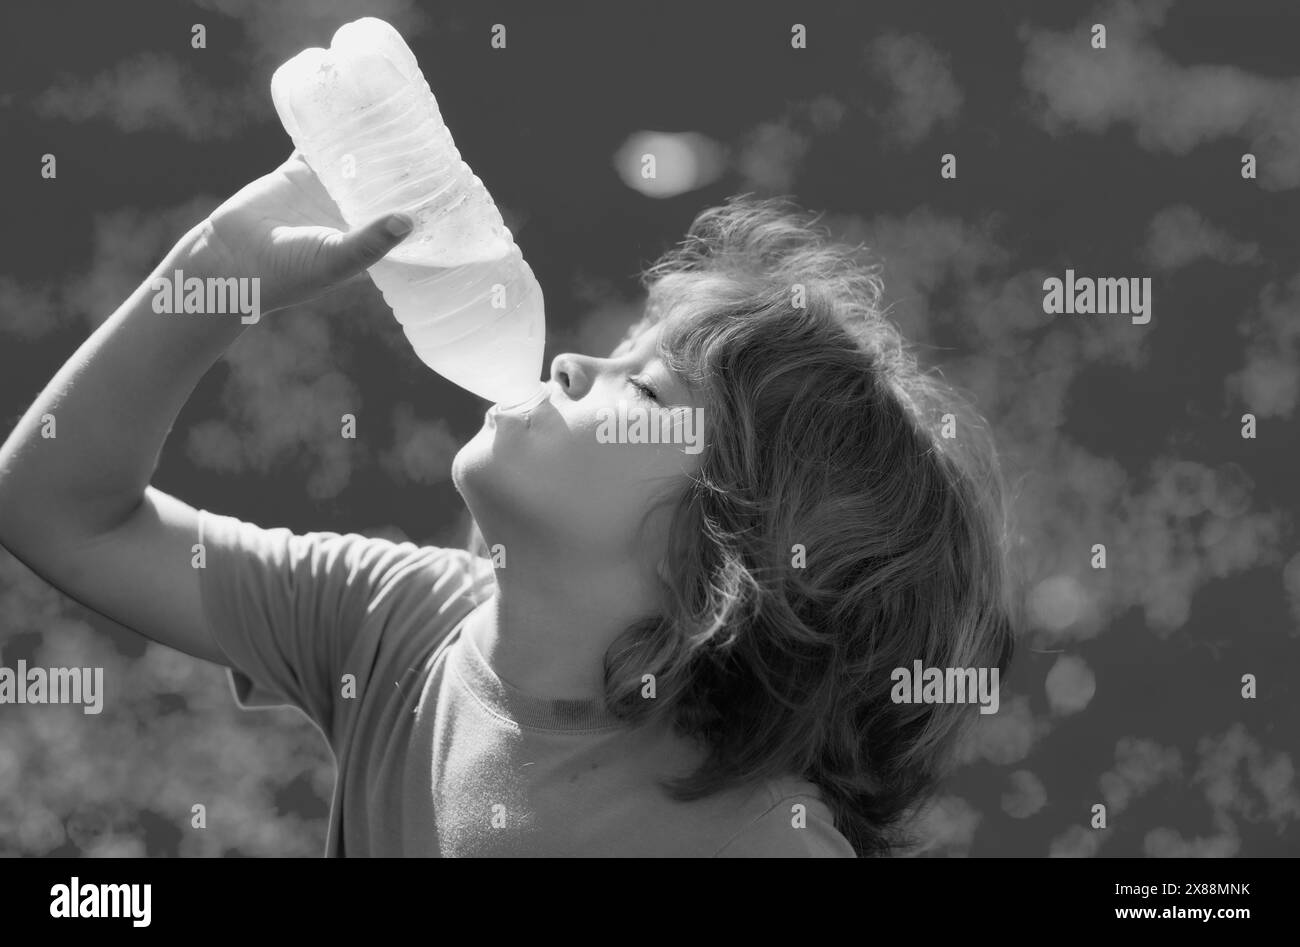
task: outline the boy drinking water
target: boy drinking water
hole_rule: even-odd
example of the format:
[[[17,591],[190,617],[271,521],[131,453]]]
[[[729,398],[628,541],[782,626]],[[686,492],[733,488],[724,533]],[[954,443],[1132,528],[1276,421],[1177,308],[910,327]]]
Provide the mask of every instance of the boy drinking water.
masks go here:
[[[1013,649],[1012,605],[1006,573],[1001,478],[988,434],[948,388],[921,372],[879,307],[880,280],[777,201],[737,199],[699,214],[685,241],[645,271],[646,315],[607,358],[561,353],[551,364],[547,398],[528,414],[494,408],[454,459],[452,476],[485,545],[505,557],[332,532],[290,533],[192,507],[149,484],[167,433],[200,378],[250,323],[235,313],[184,317],[154,309],[149,279],[71,356],[0,448],[0,543],[58,589],[153,640],[228,668],[242,706],[295,705],[319,727],[339,764],[325,853],[332,856],[844,856],[885,854],[906,839],[902,828],[952,765],[953,748],[980,708],[966,703],[896,700],[893,671],[910,667],[1007,669]],[[179,241],[154,273],[258,280],[263,315],[308,300],[378,261],[409,232],[409,220],[387,217],[350,232],[307,164],[298,156],[243,188]],[[702,418],[702,449],[686,450],[681,438],[609,438],[608,416],[628,407]],[[944,412],[963,418],[960,438],[939,439],[930,421]],[[57,414],[60,437],[41,439],[40,417]]]

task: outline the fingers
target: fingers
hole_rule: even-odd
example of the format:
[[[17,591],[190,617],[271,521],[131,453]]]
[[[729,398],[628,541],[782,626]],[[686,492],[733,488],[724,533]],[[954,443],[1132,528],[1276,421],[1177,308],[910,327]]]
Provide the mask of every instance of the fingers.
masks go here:
[[[413,220],[405,214],[394,214],[379,218],[362,227],[346,232],[337,232],[327,237],[322,250],[324,277],[331,284],[342,281],[371,266],[380,260],[409,234],[414,226]]]

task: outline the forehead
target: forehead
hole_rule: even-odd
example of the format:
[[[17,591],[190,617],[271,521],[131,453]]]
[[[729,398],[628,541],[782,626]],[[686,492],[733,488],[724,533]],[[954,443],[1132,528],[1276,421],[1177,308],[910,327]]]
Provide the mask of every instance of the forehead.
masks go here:
[[[662,322],[645,317],[629,327],[621,341],[610,354],[610,358],[621,357],[630,354],[637,354],[652,357],[656,354],[657,343],[662,331]]]

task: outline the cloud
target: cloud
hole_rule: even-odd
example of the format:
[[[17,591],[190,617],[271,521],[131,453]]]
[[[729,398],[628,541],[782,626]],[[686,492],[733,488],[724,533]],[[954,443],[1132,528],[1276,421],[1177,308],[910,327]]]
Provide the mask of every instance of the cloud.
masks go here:
[[[233,475],[250,471],[265,474],[280,465],[291,461],[306,474],[304,489],[314,500],[336,497],[349,483],[353,467],[368,459],[367,438],[379,437],[379,422],[364,415],[360,391],[339,365],[329,323],[316,311],[298,308],[277,313],[239,337],[223,357],[230,370],[221,396],[227,416],[193,424],[185,441],[187,457],[197,466]],[[356,438],[343,438],[343,414],[352,414],[357,420]]]
[[[223,474],[264,473],[293,460],[309,471],[304,486],[317,500],[336,496],[348,485],[354,465],[368,458],[365,431],[355,441],[341,437],[341,415],[352,412],[362,426],[359,392],[339,363],[347,349],[334,343],[329,319],[336,318],[345,331],[380,334],[410,359],[409,346],[375,289],[359,280],[301,308],[272,314],[243,335],[222,357],[230,368],[222,397],[231,417],[197,422],[188,432],[187,453],[194,464]],[[201,195],[175,206],[149,211],[129,206],[94,217],[91,259],[86,268],[62,284],[27,286],[0,276],[0,331],[28,341],[81,319],[93,331],[131,295],[178,240],[221,202],[215,196]],[[401,455],[422,466],[410,470],[426,478],[436,460],[428,451],[435,445],[431,428],[403,428]],[[407,471],[406,462],[399,459],[393,470]]]
[[[270,108],[269,90],[249,85],[233,89],[219,89],[200,77],[190,63],[155,53],[145,53],[123,61],[112,68],[86,80],[64,74],[54,85],[35,96],[32,106],[39,116],[79,122],[95,119],[109,122],[122,132],[173,131],[192,141],[233,138],[244,131],[250,120],[264,119]],[[206,55],[206,50],[193,50],[193,55]]]
[[[1021,769],[1013,772],[1007,778],[1010,787],[1001,795],[1001,808],[1012,818],[1022,819],[1031,817],[1043,809],[1047,802],[1046,788],[1040,779],[1030,771]]]
[[[1258,158],[1259,185],[1270,192],[1300,186],[1300,80],[1262,77],[1233,66],[1214,64],[1181,65],[1164,53],[1149,33],[1163,22],[1171,0],[1143,3],[1119,0],[1099,7],[1068,30],[1058,32],[1022,25],[1018,32],[1026,47],[1021,79],[1033,98],[1038,121],[1054,136],[1074,129],[1100,135],[1114,125],[1129,125],[1140,148],[1154,153],[1184,155],[1199,146],[1225,139],[1239,141]],[[1107,49],[1099,50],[1091,47],[1091,25],[1102,22],[1107,28]]]
[[[848,110],[839,99],[829,94],[820,94],[809,99],[790,103],[781,116],[761,123],[743,133],[731,149],[741,190],[754,191],[760,194],[788,194],[794,191],[805,160],[817,136],[838,129]]]
[[[1182,756],[1176,747],[1164,747],[1151,740],[1134,737],[1123,737],[1115,744],[1115,767],[1099,776],[1098,784],[1107,807],[1108,822],[1112,821],[1127,809],[1134,801],[1147,793],[1162,782],[1180,777],[1182,772]]]
[[[1241,840],[1230,820],[1224,820],[1221,831],[1211,836],[1205,837],[1186,838],[1176,830],[1168,827],[1158,827],[1148,832],[1143,841],[1143,852],[1147,857],[1166,858],[1231,858],[1239,855]]]
[[[1026,758],[1035,744],[1051,731],[1050,721],[1035,717],[1030,708],[1028,698],[1022,695],[1008,700],[1003,698],[998,713],[979,716],[959,746],[956,754],[959,762],[968,763],[982,759],[997,765],[1012,765]]]
[[[1218,816],[1236,816],[1252,823],[1269,821],[1280,833],[1290,821],[1300,818],[1300,792],[1297,788],[1294,761],[1285,751],[1268,751],[1239,722],[1219,736],[1208,736],[1198,742],[1199,764],[1192,781],[1203,787],[1208,801]]]
[[[192,49],[188,32],[179,51],[173,55],[147,50],[87,79],[64,73],[53,86],[35,95],[32,105],[38,115],[77,122],[107,120],[122,132],[163,131],[176,133],[193,142],[237,138],[252,124],[275,119],[270,92],[270,76],[281,63],[309,46],[327,46],[334,31],[346,22],[364,16],[375,16],[390,22],[408,41],[425,31],[429,21],[412,0],[377,0],[363,4],[350,0],[318,0],[309,5],[266,2],[262,0],[198,0],[200,7],[238,21],[244,29],[243,40],[228,47],[243,66],[238,84],[219,87],[203,77],[196,58],[224,55],[215,43],[204,49]],[[439,22],[445,33],[451,24]]]
[[[142,283],[182,236],[199,223],[220,204],[222,199],[204,193],[172,207],[146,210],[128,207],[97,215],[93,221],[92,256],[89,268],[74,276],[61,301],[71,315],[81,317],[91,329],[98,327]]]
[[[0,547],[0,645],[8,668],[24,658],[30,666],[102,667],[105,695],[102,713],[88,718],[78,706],[40,705],[8,706],[0,717],[0,854],[14,856],[68,855],[138,857],[144,855],[221,856],[235,851],[251,857],[318,856],[324,847],[327,808],[334,780],[333,762],[318,729],[292,709],[246,714],[235,706],[223,670],[157,644],[132,636],[133,658],[117,648],[122,629],[64,597]],[[321,814],[310,819],[282,813],[281,801],[290,791],[313,800],[307,805]],[[207,828],[191,827],[191,806],[207,807]],[[144,759],[166,760],[166,766],[140,766]]]
[[[1216,831],[1212,835],[1188,837],[1173,827],[1157,827],[1146,832],[1141,846],[1147,857],[1234,857],[1242,847],[1236,821],[1271,824],[1280,835],[1300,814],[1300,797],[1293,758],[1288,752],[1264,748],[1238,723],[1219,735],[1203,737],[1196,746],[1197,765],[1189,783],[1203,788]],[[1073,824],[1050,844],[1052,856],[1094,856],[1116,825],[1116,820],[1137,800],[1165,782],[1182,784],[1186,770],[1180,749],[1137,737],[1123,737],[1116,743],[1114,767],[1099,777],[1098,785],[1107,808],[1108,828],[1100,831]]]
[[[1300,401],[1300,319],[1295,315],[1300,309],[1300,269],[1284,285],[1274,282],[1267,283],[1260,292],[1256,313],[1242,325],[1241,331],[1248,339],[1244,366],[1226,379],[1225,391],[1239,403],[1242,411],[1252,413],[1258,418],[1290,419]]]
[[[406,402],[399,402],[393,408],[393,422],[395,430],[393,447],[380,454],[380,464],[399,482],[433,485],[449,479],[452,461],[461,445],[444,419],[429,421],[416,418],[412,406]]]
[[[282,62],[309,46],[327,47],[334,32],[345,23],[366,16],[376,17],[392,24],[408,43],[428,29],[429,19],[414,0],[314,0],[309,4],[270,2],[263,0],[197,0],[198,6],[238,21],[244,29],[246,42],[242,47],[248,60],[266,74],[265,93],[268,104],[270,72]],[[444,36],[464,28],[461,20],[440,12],[436,20],[439,33]]]
[[[1063,431],[1074,383],[1089,365],[1112,364],[1136,371],[1148,362],[1151,334],[1108,320],[1052,320],[1041,311],[1043,271],[1008,272],[1014,256],[997,237],[998,217],[977,225],[920,208],[904,217],[827,216],[827,224],[836,240],[867,247],[869,259],[882,261],[888,316],[918,348],[964,337],[967,354],[945,358],[942,374],[969,396],[997,434],[1021,532],[1015,549],[1031,584],[1028,602],[1034,629],[1057,642],[1095,637],[1124,611],[1137,605],[1156,634],[1167,635],[1186,622],[1194,593],[1207,582],[1275,561],[1288,517],[1284,510],[1250,512],[1252,483],[1238,464],[1210,466],[1157,456],[1142,480],[1133,479],[1119,462],[1096,455],[1071,442]],[[1286,293],[1265,290],[1255,330],[1260,352],[1296,349],[1300,323],[1286,316],[1300,305],[1300,276]],[[1101,542],[1107,547],[1107,570],[1093,570],[1077,552]]]
[[[1291,636],[1300,636],[1300,553],[1296,553],[1288,560],[1282,571],[1282,581],[1290,613],[1295,623],[1291,629]]]
[[[21,342],[32,342],[61,327],[68,322],[59,304],[59,295],[55,286],[28,286],[7,275],[0,275],[0,333],[16,336]]]
[[[1153,267],[1166,271],[1180,268],[1202,259],[1206,259],[1225,264],[1238,264],[1260,262],[1260,249],[1258,244],[1238,240],[1210,224],[1202,214],[1189,205],[1181,204],[1164,208],[1156,214],[1149,223],[1144,258]]]
[[[589,306],[569,327],[560,326],[548,333],[561,351],[568,351],[605,358],[618,346],[629,330],[642,320],[645,314],[645,295],[632,300],[622,299],[609,284],[580,275],[576,280],[575,295]]]
[[[1118,462],[1073,444],[1064,430],[1075,383],[1089,366],[1108,364],[1139,371],[1149,360],[1151,334],[1122,321],[1050,319],[1041,311],[1043,270],[1010,271],[1015,257],[998,237],[1000,222],[996,215],[976,224],[921,208],[905,216],[828,215],[826,221],[836,240],[867,247],[869,259],[882,261],[888,316],[931,364],[924,349],[962,339],[966,354],[944,355],[943,376],[971,399],[995,432],[1010,485],[1018,531],[1012,551],[1030,584],[1028,602],[1032,631],[1055,643],[1096,637],[1127,609],[1138,606],[1154,633],[1166,636],[1187,622],[1193,595],[1209,581],[1276,562],[1290,516],[1283,510],[1251,511],[1252,482],[1238,463],[1211,466],[1157,455],[1139,478]],[[1300,348],[1300,274],[1283,290],[1275,285],[1261,293],[1260,316],[1250,324],[1257,359],[1286,368],[1267,375],[1288,382],[1268,389],[1247,369],[1238,383],[1264,393],[1251,404],[1275,413],[1293,408],[1300,361],[1289,354]],[[1107,569],[1091,569],[1089,550],[1099,542],[1107,547]]]
[[[976,831],[983,817],[969,802],[955,795],[944,795],[924,805],[909,824],[908,829],[917,839],[917,844],[905,853],[910,856],[935,856],[964,857],[968,855]]]
[[[1119,614],[1133,606],[1142,609],[1147,626],[1154,634],[1165,638],[1188,622],[1194,593],[1210,581],[1278,562],[1288,515],[1280,510],[1249,512],[1251,484],[1235,463],[1212,467],[1192,461],[1158,457],[1149,464],[1146,488],[1131,482],[1115,462],[1093,457],[1072,446],[1058,445],[1059,454],[1040,457],[1040,473],[1027,481],[1020,495],[1019,515],[1025,525],[1033,585],[1027,603],[1035,628],[1061,643],[1095,637]],[[1104,544],[1107,554],[1106,569],[1093,569],[1070,550],[1090,550],[1094,544]],[[1068,523],[1050,513],[1064,508],[1075,510]]]
[[[892,92],[892,100],[888,108],[876,114],[885,134],[906,148],[914,147],[940,126],[950,127],[960,111],[964,97],[950,70],[947,57],[921,35],[888,33],[873,39],[868,48],[868,58],[872,70],[887,82]]]
[[[210,195],[200,195],[174,206],[150,210],[128,207],[95,215],[93,220],[91,261],[83,271],[71,273],[67,279],[43,286],[24,285],[10,277],[0,275],[0,333],[13,335],[24,341],[34,341],[51,332],[69,327],[80,318],[91,331],[107,319],[139,286],[171,248],[188,231],[218,206],[221,200]]]
[[[1066,715],[1080,712],[1088,706],[1096,692],[1096,677],[1083,659],[1073,655],[1062,655],[1055,662],[1046,677],[1045,687],[1050,707],[1057,715]]]
[[[796,177],[811,146],[811,136],[798,130],[785,121],[768,121],[760,124],[746,133],[740,142],[737,168],[741,176],[743,189],[767,193],[790,192],[795,188]]]
[[[920,342],[931,339],[940,316],[951,322],[962,322],[953,311],[935,311],[934,299],[940,292],[954,287],[959,294],[988,278],[988,271],[1008,265],[1014,257],[994,236],[992,225],[977,225],[921,207],[904,216],[881,215],[869,220],[857,215],[826,215],[825,223],[835,240],[852,245],[865,245],[870,262],[883,262],[882,280],[892,319],[909,339]],[[970,307],[973,313],[986,313],[997,322],[997,334],[1009,347],[1016,332],[1041,328],[1047,321],[1041,310],[1041,282],[1036,301],[1021,293],[1021,306],[990,306],[985,299]],[[999,353],[992,345],[982,351],[987,355]]]
[[[1104,829],[1096,829],[1076,824],[1068,827],[1062,834],[1051,840],[1049,847],[1048,857],[1057,858],[1067,857],[1074,858],[1085,858],[1095,856],[1111,831]]]

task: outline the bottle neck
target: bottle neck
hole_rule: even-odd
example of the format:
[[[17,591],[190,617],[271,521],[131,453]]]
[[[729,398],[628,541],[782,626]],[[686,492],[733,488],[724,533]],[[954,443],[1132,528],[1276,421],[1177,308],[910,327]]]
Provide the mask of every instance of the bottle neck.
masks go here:
[[[550,389],[546,383],[539,381],[535,391],[523,399],[516,401],[503,401],[498,403],[497,408],[504,410],[512,410],[521,408],[530,409],[537,406],[548,397]]]

